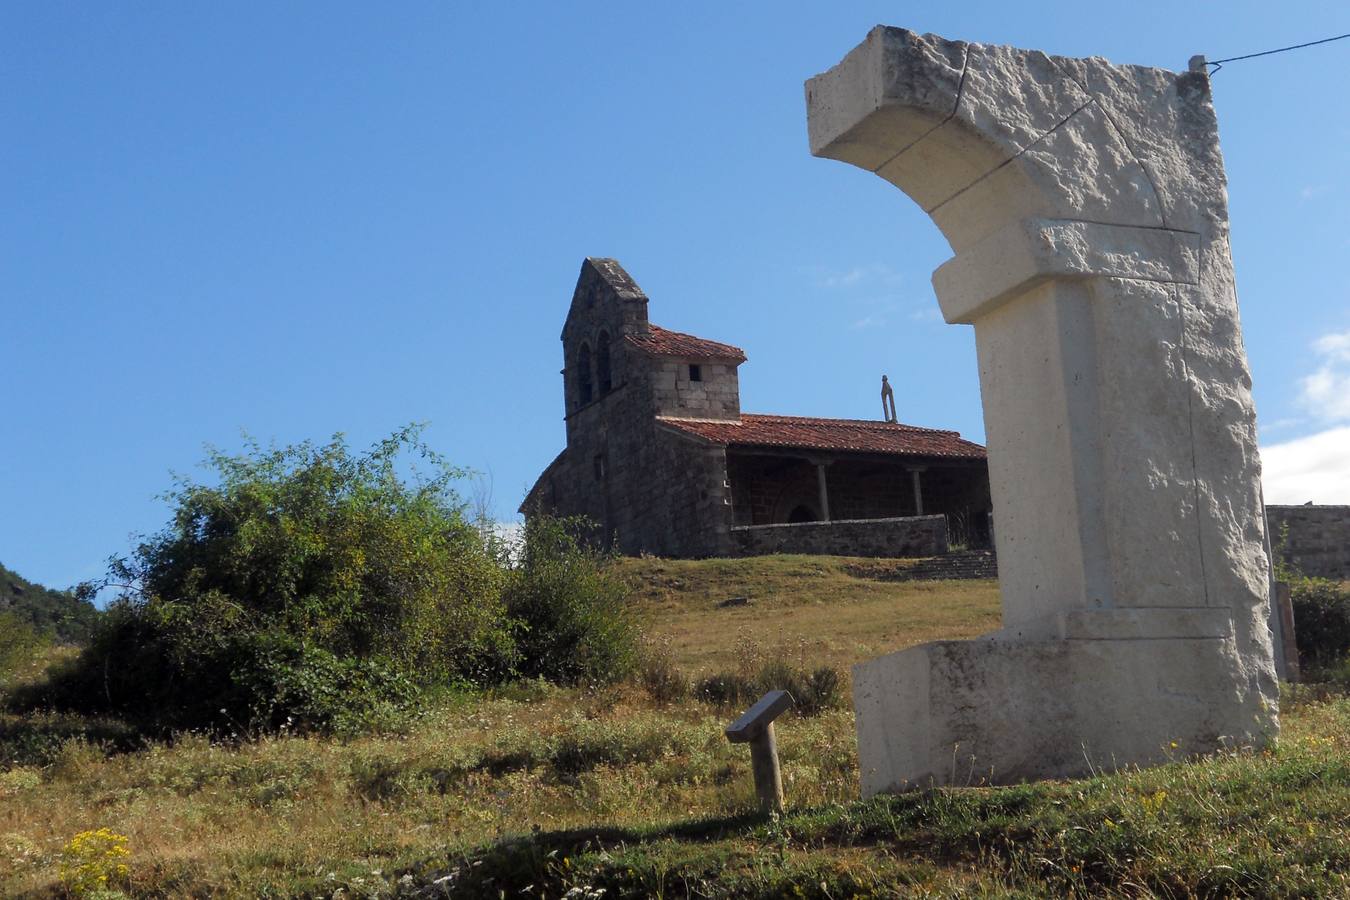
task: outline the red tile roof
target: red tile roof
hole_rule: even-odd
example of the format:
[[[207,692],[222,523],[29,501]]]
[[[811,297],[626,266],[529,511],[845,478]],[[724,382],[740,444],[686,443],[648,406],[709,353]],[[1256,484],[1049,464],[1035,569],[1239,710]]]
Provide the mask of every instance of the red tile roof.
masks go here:
[[[659,417],[657,421],[686,433],[717,443],[732,446],[758,446],[975,459],[985,459],[985,447],[961,438],[958,432],[875,421],[744,414],[739,421],[714,421]]]
[[[652,354],[693,358],[729,359],[744,362],[746,358],[743,350],[737,347],[662,328],[656,325],[649,325],[649,335],[630,334],[625,336],[625,340],[637,347]]]

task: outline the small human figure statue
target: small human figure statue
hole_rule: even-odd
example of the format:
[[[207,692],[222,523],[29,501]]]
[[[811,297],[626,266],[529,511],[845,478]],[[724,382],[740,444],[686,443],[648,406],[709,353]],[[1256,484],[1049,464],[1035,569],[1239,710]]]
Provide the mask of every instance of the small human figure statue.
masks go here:
[[[897,423],[897,417],[893,389],[890,384],[887,376],[883,373],[882,378],[881,393],[884,421],[888,423]]]

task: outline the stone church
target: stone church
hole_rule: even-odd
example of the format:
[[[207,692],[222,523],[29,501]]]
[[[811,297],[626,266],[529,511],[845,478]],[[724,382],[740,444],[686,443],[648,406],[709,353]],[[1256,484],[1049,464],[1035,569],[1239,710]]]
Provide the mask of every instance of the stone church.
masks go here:
[[[562,331],[566,448],[549,464],[527,496],[521,512],[585,516],[596,524],[605,543],[626,554],[648,553],[671,557],[732,556],[774,552],[830,553],[875,556],[926,556],[945,552],[950,540],[981,547],[990,543],[990,501],[985,449],[953,432],[898,423],[741,413],[737,369],[748,358],[738,347],[662,328],[648,321],[648,297],[615,259],[585,259]]]

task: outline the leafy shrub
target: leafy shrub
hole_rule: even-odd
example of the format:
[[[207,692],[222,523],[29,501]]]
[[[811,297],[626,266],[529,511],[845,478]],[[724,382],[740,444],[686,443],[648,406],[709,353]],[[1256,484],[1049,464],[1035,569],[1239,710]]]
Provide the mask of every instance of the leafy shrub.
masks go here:
[[[772,656],[757,663],[743,664],[739,671],[716,673],[701,680],[695,688],[696,697],[722,708],[744,708],[755,702],[771,690],[785,690],[794,698],[796,712],[803,716],[812,716],[842,705],[841,678],[837,670],[827,665],[810,669],[794,665],[781,656]]]
[[[1336,668],[1350,657],[1350,591],[1332,581],[1314,578],[1296,577],[1291,582],[1291,595],[1295,624],[1295,635],[1299,653],[1301,667],[1313,677],[1322,672]]]
[[[0,798],[5,798],[23,794],[40,786],[42,782],[41,772],[38,768],[20,766],[0,773]]]
[[[678,668],[668,641],[649,641],[644,642],[641,651],[641,659],[637,668],[637,682],[654,702],[665,704],[678,702],[687,698],[691,688],[689,680]]]
[[[695,695],[701,700],[721,708],[742,707],[757,700],[763,693],[758,691],[757,681],[738,672],[720,672],[700,679],[694,689]]]
[[[265,634],[247,657],[254,665],[234,673],[247,696],[255,698],[253,724],[268,731],[300,723],[300,727],[349,734],[397,726],[420,695],[417,685],[406,675],[382,660],[340,657],[317,647],[301,645],[285,635]]]
[[[797,701],[797,709],[804,715],[815,715],[829,709],[841,706],[844,699],[841,692],[842,680],[837,669],[827,666],[814,668],[797,686],[801,694],[793,694]]]
[[[507,611],[515,625],[519,673],[567,683],[583,681],[614,682],[632,672],[638,660],[640,628],[628,603],[628,588],[606,568],[607,557],[583,539],[588,525],[582,520],[533,516],[526,522],[518,566],[511,570],[504,596]]]
[[[427,449],[411,426],[355,456],[338,435],[324,447],[308,443],[267,451],[254,443],[238,457],[213,451],[208,460],[218,479],[212,486],[181,479],[167,497],[174,505],[173,519],[163,531],[143,540],[129,557],[113,559],[107,581],[122,591],[100,623],[86,652],[56,677],[45,698],[65,708],[111,711],[152,730],[204,729],[219,732],[274,728],[283,723],[327,731],[367,726],[405,708],[421,686],[498,679],[510,670],[516,654],[500,595],[504,574],[471,524],[450,484],[462,474]],[[410,453],[431,468],[427,476],[407,464]]]

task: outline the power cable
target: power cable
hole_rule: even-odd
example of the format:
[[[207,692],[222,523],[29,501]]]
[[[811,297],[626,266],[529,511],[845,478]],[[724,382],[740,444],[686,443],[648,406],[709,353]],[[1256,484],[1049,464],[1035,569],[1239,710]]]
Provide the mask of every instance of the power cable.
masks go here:
[[[1340,35],[1319,40],[1281,48],[1213,61],[1206,61],[1206,65],[1213,66],[1210,75],[1217,73],[1224,63],[1271,55],[1304,48],[1340,40],[1350,38],[1350,33]]]

